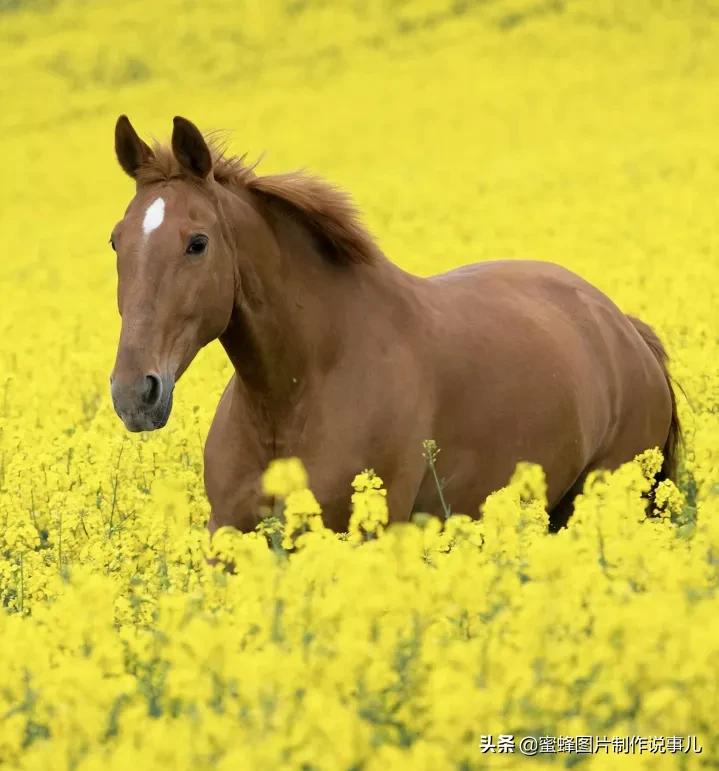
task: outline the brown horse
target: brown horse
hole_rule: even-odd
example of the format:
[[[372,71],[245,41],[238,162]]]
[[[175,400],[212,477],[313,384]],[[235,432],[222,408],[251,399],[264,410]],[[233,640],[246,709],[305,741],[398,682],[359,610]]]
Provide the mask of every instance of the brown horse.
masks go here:
[[[302,458],[328,525],[339,531],[347,527],[352,476],[372,466],[387,484],[391,519],[406,520],[414,510],[441,513],[438,493],[422,454],[422,441],[432,437],[442,450],[438,462],[445,498],[454,510],[476,515],[484,497],[507,482],[518,460],[539,462],[546,470],[552,528],[564,525],[589,470],[615,467],[650,446],[665,449],[664,477],[673,475],[679,427],[663,346],[647,325],[620,312],[606,296],[573,273],[551,263],[500,261],[466,266],[428,279],[408,274],[385,258],[359,221],[348,197],[320,180],[300,173],[263,176],[208,144],[192,122],[175,117],[171,148],[145,145],[124,115],[116,124],[115,149],[122,168],[136,180],[136,194],[111,237],[118,264],[118,301],[123,326],[111,383],[114,407],[130,431],[150,430],[164,426],[171,410],[173,387],[201,347],[218,338],[236,370],[221,399],[205,447],[205,485],[212,509],[210,529],[229,524],[247,532],[256,526],[261,512],[260,476],[272,458],[294,456]]]

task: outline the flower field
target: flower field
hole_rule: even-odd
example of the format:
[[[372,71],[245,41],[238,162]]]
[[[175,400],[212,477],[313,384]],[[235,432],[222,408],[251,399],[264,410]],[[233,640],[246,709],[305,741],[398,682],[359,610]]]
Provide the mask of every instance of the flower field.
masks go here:
[[[719,45],[719,4],[714,0],[483,0],[263,0],[158,1],[0,0],[0,121],[5,175],[0,190],[0,619],[0,768],[32,770],[285,769],[366,771],[545,767],[684,769],[719,766]],[[210,542],[202,474],[203,440],[231,370],[218,343],[203,350],[178,385],[169,426],[151,434],[128,434],[113,411],[107,386],[119,333],[114,256],[106,241],[134,190],[113,156],[113,125],[126,112],[142,136],[167,138],[176,113],[206,129],[227,129],[231,150],[261,156],[263,172],[309,168],[352,192],[385,253],[405,268],[426,275],[468,262],[521,256],[558,262],[580,273],[657,330],[669,350],[685,438],[679,485],[662,484],[647,515],[646,492],[662,458],[651,450],[616,472],[591,478],[567,530],[548,536],[542,471],[526,463],[486,502],[480,522],[461,515],[387,527],[383,481],[357,468],[350,533],[337,536],[325,530],[301,465],[278,461],[265,475],[266,490],[286,502],[283,516],[252,535],[221,529]],[[519,751],[521,737],[537,737],[537,757]],[[586,736],[608,740],[583,751]]]

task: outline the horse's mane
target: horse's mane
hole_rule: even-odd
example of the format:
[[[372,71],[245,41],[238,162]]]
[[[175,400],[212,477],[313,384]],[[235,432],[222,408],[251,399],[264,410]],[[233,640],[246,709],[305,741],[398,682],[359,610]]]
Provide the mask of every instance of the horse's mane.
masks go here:
[[[299,214],[305,223],[325,247],[325,251],[333,261],[346,264],[371,263],[376,260],[379,250],[372,237],[361,222],[356,207],[348,194],[319,178],[303,171],[261,176],[255,173],[256,164],[245,164],[245,156],[229,155],[223,142],[213,134],[206,138],[213,158],[213,176],[215,181],[229,189],[246,189],[270,200],[280,201]],[[152,156],[138,169],[137,180],[139,184],[149,184],[187,177],[170,148],[155,142]]]

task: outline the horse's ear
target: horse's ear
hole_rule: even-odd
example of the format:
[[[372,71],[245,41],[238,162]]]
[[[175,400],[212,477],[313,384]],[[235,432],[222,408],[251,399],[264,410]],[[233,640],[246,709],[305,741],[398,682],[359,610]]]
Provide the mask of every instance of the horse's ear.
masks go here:
[[[154,157],[152,149],[139,137],[126,115],[120,115],[115,125],[115,152],[120,165],[130,177],[136,178],[138,170],[142,165]]]
[[[188,172],[203,179],[207,177],[212,169],[212,156],[203,136],[197,127],[191,121],[176,115],[173,120],[172,148],[175,156],[180,165]]]

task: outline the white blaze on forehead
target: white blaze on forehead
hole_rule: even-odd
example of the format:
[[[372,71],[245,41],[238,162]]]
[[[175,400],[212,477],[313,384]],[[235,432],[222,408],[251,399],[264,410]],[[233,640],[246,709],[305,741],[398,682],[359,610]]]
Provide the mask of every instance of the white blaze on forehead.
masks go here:
[[[163,223],[164,217],[165,202],[162,197],[158,197],[147,209],[143,221],[143,232],[146,237]]]

